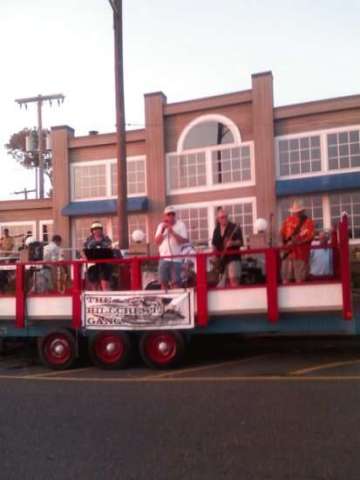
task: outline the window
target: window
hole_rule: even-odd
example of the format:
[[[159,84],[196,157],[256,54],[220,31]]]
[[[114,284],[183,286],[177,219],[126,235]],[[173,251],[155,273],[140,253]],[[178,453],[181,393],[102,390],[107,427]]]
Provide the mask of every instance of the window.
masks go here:
[[[177,211],[177,218],[184,222],[186,226],[188,233],[189,239],[194,245],[203,244],[208,244],[209,240],[208,212],[208,207],[202,207],[200,208],[184,208]]]
[[[328,162],[329,170],[343,169],[360,167],[360,130],[355,130],[351,131],[345,131],[333,133],[328,133],[327,138]]]
[[[146,194],[145,162],[145,158],[141,158],[137,159],[127,159],[127,185],[128,195],[131,196],[143,194]],[[116,163],[111,163],[111,195],[113,196],[117,195],[117,167]]]
[[[220,150],[214,150],[211,155],[212,163],[213,183],[218,184],[234,182],[245,182],[251,180],[251,169],[250,146],[242,146],[244,147],[239,147]]]
[[[211,146],[231,144],[235,143],[234,136],[228,126],[221,122],[209,120],[201,122],[194,126],[187,134],[183,143],[183,150],[195,149],[207,147]]]
[[[47,221],[41,221],[39,222],[40,240],[41,241],[45,243],[49,243],[51,241],[53,234],[53,221],[49,220]]]
[[[17,223],[2,223],[0,227],[0,236],[3,236],[5,228],[9,229],[10,236],[14,237],[15,249],[16,250],[22,245],[24,237],[26,236],[27,232],[31,232],[32,236],[36,238],[36,222],[19,222]]]
[[[333,194],[329,196],[330,202],[330,206],[331,222],[333,226],[338,223],[340,219],[343,212],[346,212],[349,216],[349,234],[350,238],[355,239],[360,239],[360,191],[355,191],[357,192],[345,193]]]
[[[230,221],[240,226],[242,230],[243,236],[245,242],[245,237],[253,233],[253,205],[251,202],[249,202],[231,205],[225,205],[224,208],[225,211],[228,215]],[[213,214],[216,215],[216,208]]]
[[[315,230],[323,230],[324,228],[323,197],[318,195],[316,196],[307,196],[301,197],[305,208],[306,213],[309,217],[313,219],[315,226]],[[280,224],[290,215],[289,210],[295,199],[294,197],[286,197],[288,198],[281,199],[279,203],[280,211]],[[297,200],[299,197],[296,197]]]
[[[74,164],[71,171],[73,187],[72,200],[101,199],[115,197],[117,194],[117,169],[115,160],[101,160],[98,161]],[[137,196],[146,194],[146,161],[145,157],[129,157],[127,160],[127,181],[128,197]]]
[[[106,197],[107,193],[106,168],[105,164],[96,165],[76,166],[73,171],[74,179],[74,197],[76,200],[89,198]]]
[[[216,226],[216,212],[218,207],[222,206],[229,215],[229,219],[241,227],[245,241],[247,235],[253,233],[253,226],[255,210],[255,198],[248,198],[235,202],[234,200],[214,201],[196,204],[180,205],[176,206],[177,218],[184,222],[187,228],[190,241],[196,246],[210,245],[214,230]]]
[[[148,242],[148,228],[147,219],[145,215],[128,215],[128,224],[129,244],[133,243],[132,237],[132,233],[136,230],[142,230],[145,235],[145,241]],[[112,227],[112,238],[117,241],[118,237],[118,222],[117,217],[111,217]]]
[[[205,152],[198,152],[196,153],[173,155],[169,155],[170,177],[170,189],[179,189],[188,188],[206,185],[206,159]]]
[[[321,171],[321,160],[320,135],[312,136],[279,140],[278,145],[279,171],[280,177],[294,175],[307,174]]]
[[[246,186],[255,184],[252,165],[253,161],[253,155],[252,142],[242,143],[240,133],[235,124],[224,117],[217,115],[208,115],[197,119],[186,127],[180,136],[178,143],[178,152],[167,154],[168,193],[175,192],[216,190],[238,186]]]

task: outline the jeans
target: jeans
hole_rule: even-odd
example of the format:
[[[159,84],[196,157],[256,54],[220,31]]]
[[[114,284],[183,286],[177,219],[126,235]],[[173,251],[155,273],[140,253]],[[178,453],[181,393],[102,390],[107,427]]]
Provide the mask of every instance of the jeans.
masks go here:
[[[179,287],[181,280],[181,270],[182,262],[177,261],[160,260],[159,265],[159,276],[161,284],[168,284],[174,281]]]

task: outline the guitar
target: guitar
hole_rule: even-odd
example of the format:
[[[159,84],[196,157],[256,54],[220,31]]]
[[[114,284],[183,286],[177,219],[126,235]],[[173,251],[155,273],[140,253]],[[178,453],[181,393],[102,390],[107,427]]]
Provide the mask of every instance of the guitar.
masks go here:
[[[235,224],[235,226],[231,233],[228,237],[224,239],[224,246],[221,255],[214,257],[211,261],[211,262],[213,266],[213,271],[217,273],[219,275],[223,273],[223,267],[224,259],[226,255],[226,251],[234,236],[237,230],[240,230],[239,226]]]

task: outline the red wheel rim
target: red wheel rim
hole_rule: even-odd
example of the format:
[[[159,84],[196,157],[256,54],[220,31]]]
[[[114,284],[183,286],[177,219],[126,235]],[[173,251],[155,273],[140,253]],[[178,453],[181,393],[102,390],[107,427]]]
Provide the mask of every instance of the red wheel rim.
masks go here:
[[[55,334],[51,334],[46,338],[43,350],[44,355],[48,363],[52,365],[61,365],[65,364],[70,360],[73,353],[70,342],[66,335],[54,333]]]
[[[94,350],[97,357],[102,363],[110,365],[116,363],[121,360],[125,352],[125,348],[124,343],[121,337],[117,335],[102,335],[97,338],[95,342]]]
[[[175,336],[171,334],[165,333],[159,333],[155,334],[151,334],[146,338],[145,345],[145,352],[148,358],[155,363],[162,365],[164,365],[172,361],[176,355],[177,351],[177,344]]]

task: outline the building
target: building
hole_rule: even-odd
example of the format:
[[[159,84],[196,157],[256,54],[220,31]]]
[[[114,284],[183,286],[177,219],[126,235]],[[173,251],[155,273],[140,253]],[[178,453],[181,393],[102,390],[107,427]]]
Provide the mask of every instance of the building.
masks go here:
[[[354,242],[360,241],[360,95],[336,98],[278,107],[273,105],[273,80],[271,72],[252,75],[252,88],[245,91],[169,104],[164,94],[160,92],[145,95],[145,129],[127,131],[128,199],[128,220],[130,233],[137,228],[143,229],[150,243],[165,204],[174,205],[187,225],[193,242],[199,244],[208,244],[214,227],[216,206],[222,205],[226,207],[234,220],[240,223],[246,235],[251,235],[256,217],[269,218],[272,213],[278,223],[286,213],[293,196],[302,197],[318,228],[330,228],[345,210],[350,215],[351,237]],[[116,240],[116,195],[117,191],[115,133],[76,137],[73,129],[67,126],[52,127],[52,142],[54,173],[53,199],[0,202],[0,225],[9,227],[11,233],[31,229],[42,240],[53,231],[61,234],[69,246],[80,248],[93,219],[100,219],[111,237]]]

